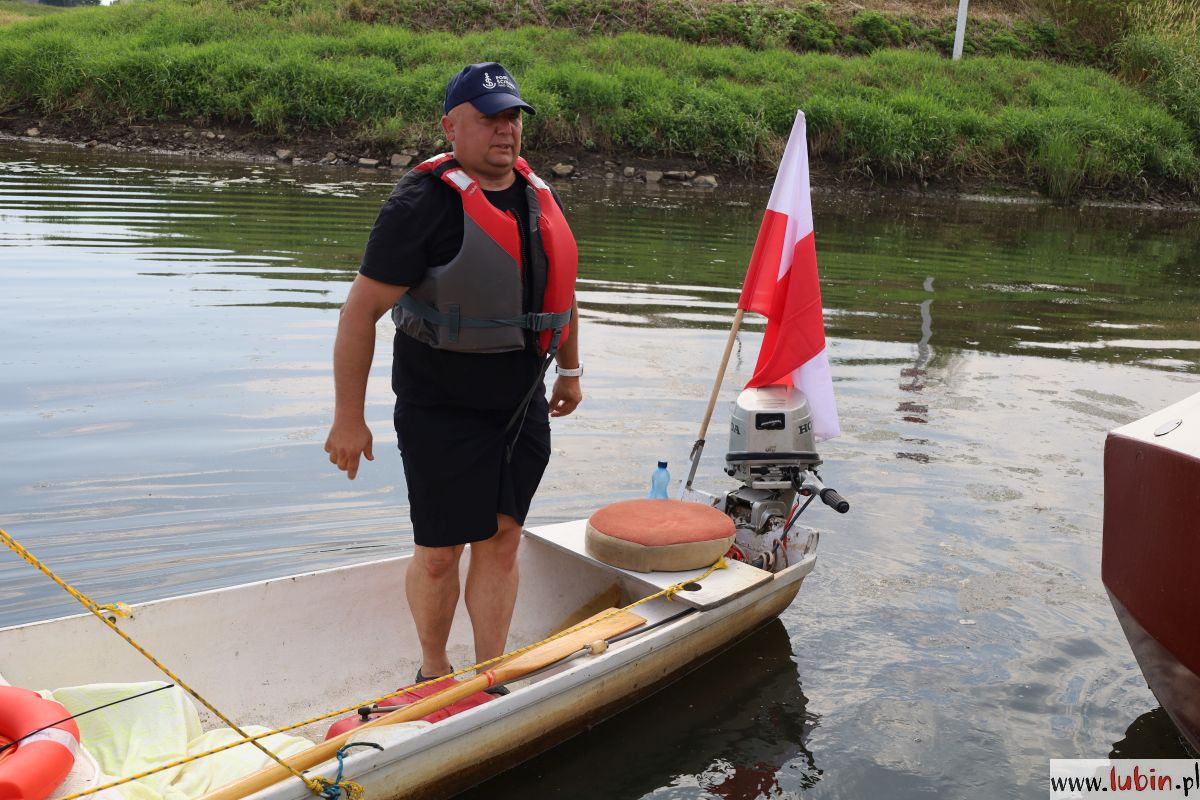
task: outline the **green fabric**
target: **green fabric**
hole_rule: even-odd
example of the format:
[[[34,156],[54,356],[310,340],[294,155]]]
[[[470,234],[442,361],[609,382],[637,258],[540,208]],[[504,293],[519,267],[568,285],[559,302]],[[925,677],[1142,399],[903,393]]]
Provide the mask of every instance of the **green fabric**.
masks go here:
[[[101,785],[116,777],[133,775],[242,738],[229,727],[203,732],[195,705],[183,691],[176,687],[78,717],[82,744],[95,759],[102,773],[96,785]],[[269,759],[250,743],[155,774],[119,788],[126,800],[189,800],[268,765]],[[123,684],[98,684],[57,689],[48,694],[74,714],[166,685],[161,682]],[[312,745],[307,739],[278,733],[261,741],[275,754],[287,757]],[[247,733],[254,736],[269,729],[260,726],[242,726]]]

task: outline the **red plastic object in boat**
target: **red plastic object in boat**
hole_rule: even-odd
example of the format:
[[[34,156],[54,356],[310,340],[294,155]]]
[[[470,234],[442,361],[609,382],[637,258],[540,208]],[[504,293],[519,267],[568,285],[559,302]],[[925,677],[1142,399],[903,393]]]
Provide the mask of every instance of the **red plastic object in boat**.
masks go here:
[[[451,679],[447,679],[419,688],[407,688],[402,693],[381,701],[377,706],[392,709],[408,705],[415,701],[432,695],[448,687]],[[480,691],[444,708],[425,716],[423,720],[434,723],[495,699],[495,695]],[[356,715],[339,720],[332,725],[326,735],[326,740],[363,725],[365,721],[361,715]],[[372,713],[368,719],[373,720],[389,712]]]

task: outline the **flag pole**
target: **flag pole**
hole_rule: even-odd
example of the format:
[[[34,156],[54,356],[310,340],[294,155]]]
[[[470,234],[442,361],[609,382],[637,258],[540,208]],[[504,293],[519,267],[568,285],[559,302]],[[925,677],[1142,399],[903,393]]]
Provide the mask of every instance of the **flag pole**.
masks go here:
[[[739,307],[736,312],[721,361],[710,396],[706,412],[700,427],[698,437],[693,446],[690,457],[691,464],[685,485],[685,489],[691,489],[694,478],[705,443],[705,438],[707,431],[735,340],[744,316],[744,310]]]

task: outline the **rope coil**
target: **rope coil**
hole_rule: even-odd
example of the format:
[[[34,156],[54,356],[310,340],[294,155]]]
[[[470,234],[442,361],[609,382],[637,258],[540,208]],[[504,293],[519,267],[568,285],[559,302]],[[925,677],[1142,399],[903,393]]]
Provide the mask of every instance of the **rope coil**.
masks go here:
[[[673,584],[598,618],[574,625],[538,641],[493,658],[414,685],[405,687],[365,702],[361,702],[301,721],[253,735],[247,734],[122,630],[104,612],[121,617],[132,617],[132,610],[124,603],[99,605],[59,577],[1,528],[0,540],[11,550],[62,588],[178,685],[243,738],[218,747],[184,757],[148,770],[66,796],[59,800],[75,800],[154,775],[245,744],[253,745],[304,783],[313,794],[326,800],[339,800],[340,794],[345,793],[347,800],[361,800],[362,786],[342,779],[344,751],[356,745],[368,745],[383,750],[378,744],[364,742],[347,745],[338,751],[338,772],[334,781],[319,777],[311,778],[289,765],[264,746],[259,740],[355,711],[360,707],[374,705],[401,694],[486,668],[572,634],[587,627],[660,598],[671,600],[688,585],[703,580],[717,570],[726,568],[725,558],[721,557],[702,574]]]
[[[317,778],[316,781],[326,785],[321,794],[326,800],[339,800],[341,795],[345,794],[346,800],[361,800],[364,791],[362,786],[356,782],[343,780],[344,761],[347,751],[355,747],[370,747],[380,751],[385,750],[381,745],[371,742],[359,742],[347,744],[337,750],[336,756],[338,763],[337,773],[333,781],[327,781],[322,778]]]

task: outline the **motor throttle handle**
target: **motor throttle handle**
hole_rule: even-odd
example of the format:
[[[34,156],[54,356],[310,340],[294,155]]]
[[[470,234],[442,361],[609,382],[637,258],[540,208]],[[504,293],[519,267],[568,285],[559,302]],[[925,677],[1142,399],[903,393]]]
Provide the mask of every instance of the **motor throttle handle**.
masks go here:
[[[831,488],[824,488],[820,493],[821,500],[836,511],[842,514],[847,513],[850,507],[849,503],[835,490]]]

